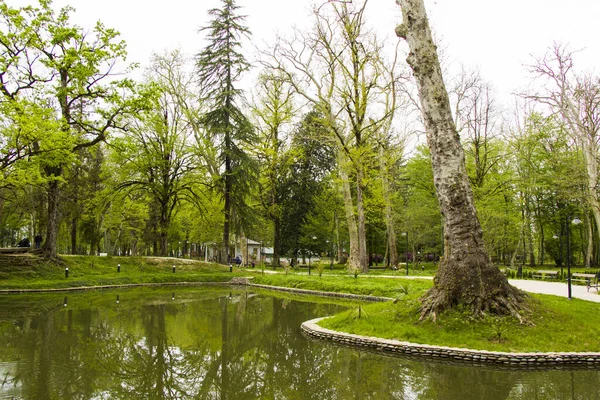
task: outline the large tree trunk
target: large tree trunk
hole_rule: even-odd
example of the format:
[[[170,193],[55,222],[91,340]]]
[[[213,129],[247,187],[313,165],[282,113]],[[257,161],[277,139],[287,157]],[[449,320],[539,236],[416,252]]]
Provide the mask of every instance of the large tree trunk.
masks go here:
[[[281,217],[277,216],[273,218],[274,226],[274,232],[273,249],[273,253],[272,266],[276,268],[279,266],[280,262],[281,235]]]
[[[597,146],[595,142],[595,137],[591,137],[584,133],[579,135],[586,135],[582,139],[584,154],[584,158],[586,166],[588,182],[586,190],[587,200],[593,215],[596,226],[600,228],[600,202],[598,198],[598,193],[596,189],[598,185],[598,169]],[[589,269],[590,260],[592,256],[593,252],[589,252],[590,247],[593,248],[593,237],[590,233],[589,239],[588,250],[585,263]],[[586,222],[589,226],[589,230],[591,230],[591,226],[588,215],[586,215]],[[599,235],[600,237],[600,229],[598,229]]]
[[[431,153],[435,186],[444,221],[444,228],[446,245],[443,259],[434,280],[434,285],[422,300],[421,318],[429,317],[435,320],[437,315],[446,309],[460,305],[468,306],[476,316],[484,313],[511,314],[520,319],[519,311],[524,294],[510,285],[502,272],[490,263],[483,241],[483,232],[476,214],[472,192],[466,171],[464,155],[452,116],[447,92],[443,80],[435,45],[432,39],[423,0],[397,0],[403,12],[403,23],[396,28],[397,35],[407,40],[410,51],[407,61],[413,70],[417,82],[428,143]]]
[[[49,182],[47,191],[48,209],[48,216],[46,228],[46,238],[43,247],[43,252],[46,257],[51,258],[55,258],[57,255],[57,241],[59,221],[59,205],[60,191],[59,182],[57,179],[53,179]],[[57,168],[58,175],[55,175],[47,171],[47,175],[51,177],[60,175],[61,171]]]
[[[381,174],[382,182],[382,189],[385,208],[386,233],[387,239],[387,249],[386,260],[390,261],[385,265],[389,264],[394,270],[398,267],[397,236],[395,230],[395,224],[392,203],[389,179],[389,171],[388,166],[383,149],[381,146],[379,153]]]
[[[335,231],[336,237],[337,250],[337,254],[336,256],[337,262],[341,262],[343,258],[343,248],[341,244],[340,236],[339,221],[338,217],[337,212],[334,212]]]
[[[344,206],[347,221],[349,236],[349,257],[347,265],[348,269],[360,269],[359,237],[356,220],[349,179],[348,175],[345,169],[345,163],[341,161],[340,165],[339,172],[342,183]]]
[[[77,236],[78,218],[74,216],[71,220],[71,230],[70,235],[71,233],[71,254],[76,256],[77,252]]]
[[[230,230],[231,208],[231,190],[232,186],[231,169],[231,161],[229,156],[227,154],[225,165],[226,165],[225,170],[224,205],[223,213],[224,215],[223,232],[223,236],[222,251],[219,255],[219,263],[226,264],[229,260],[229,242]]]
[[[592,222],[588,212],[585,213],[585,218],[587,230],[587,248],[585,254],[585,259],[584,264],[586,269],[592,268],[591,267],[593,260],[594,249],[593,236],[593,231]]]
[[[168,216],[168,204],[165,202],[161,202],[160,209],[160,215],[159,236],[160,240],[159,242],[160,256],[169,256],[168,251],[168,232],[170,225],[170,220]]]
[[[230,154],[233,146],[231,134],[232,127],[230,121],[230,115],[226,114],[224,123],[225,130],[225,160],[224,183],[224,191],[223,195],[224,201],[223,216],[224,214],[223,233],[223,238],[222,249],[220,253],[218,262],[222,264],[227,264],[229,261],[229,243],[231,216],[232,174],[232,162]],[[226,100],[226,104],[227,114],[231,109],[231,98],[228,96]],[[262,262],[262,260],[259,253],[259,261]]]
[[[367,251],[366,226],[366,221],[363,197],[363,191],[364,187],[363,182],[363,166],[357,166],[356,191],[356,197],[358,220],[358,252],[360,271],[367,274],[369,270],[369,259]]]

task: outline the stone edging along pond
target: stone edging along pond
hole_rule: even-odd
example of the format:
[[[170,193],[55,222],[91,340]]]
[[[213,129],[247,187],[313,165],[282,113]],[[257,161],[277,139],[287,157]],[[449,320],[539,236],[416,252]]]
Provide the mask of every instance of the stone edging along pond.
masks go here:
[[[560,366],[589,366],[600,367],[600,353],[564,352],[548,352],[514,353],[477,350],[420,344],[388,339],[351,334],[335,331],[319,326],[318,322],[325,318],[318,318],[302,323],[301,330],[307,336],[315,339],[331,341],[341,345],[364,348],[391,355],[403,355],[450,361],[521,367]]]

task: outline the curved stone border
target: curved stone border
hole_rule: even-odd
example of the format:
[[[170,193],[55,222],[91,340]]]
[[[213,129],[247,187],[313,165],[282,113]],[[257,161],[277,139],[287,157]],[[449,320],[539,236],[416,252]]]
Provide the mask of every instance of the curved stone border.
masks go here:
[[[214,285],[229,285],[230,281],[224,281],[222,282],[175,282],[153,283],[122,284],[109,285],[89,286],[72,287],[62,288],[31,289],[0,289],[0,294],[21,293],[33,293],[56,292],[61,292],[82,291],[91,290],[114,289],[124,288],[141,287],[173,286],[191,286]]]
[[[568,366],[600,368],[600,353],[591,353],[574,352],[570,353],[560,352],[548,353],[544,352],[526,353],[513,353],[475,350],[469,349],[427,345],[338,332],[319,326],[318,322],[325,318],[318,318],[302,323],[301,330],[304,334],[311,338],[330,341],[343,345],[368,349],[389,355],[403,355],[449,361],[473,363],[526,368],[531,367],[555,367]]]
[[[339,298],[356,300],[360,300],[376,302],[381,302],[394,300],[393,298],[381,297],[377,296],[361,295],[352,294],[346,293],[332,292],[328,292],[295,288],[284,287],[265,285],[249,283],[238,283],[240,284],[244,284],[248,286],[278,291],[318,296]]]

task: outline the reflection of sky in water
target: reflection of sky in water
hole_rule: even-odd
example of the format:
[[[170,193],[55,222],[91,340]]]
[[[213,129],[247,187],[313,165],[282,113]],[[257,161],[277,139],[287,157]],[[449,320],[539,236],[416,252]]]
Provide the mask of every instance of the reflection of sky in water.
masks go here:
[[[351,305],[330,303],[331,299],[310,299],[287,295],[258,293],[202,287],[173,289],[139,289],[119,292],[119,304],[115,301],[117,293],[109,291],[68,295],[68,306],[64,307],[63,295],[12,296],[0,298],[0,368],[1,376],[0,397],[43,398],[90,398],[157,399],[161,398],[242,399],[451,399],[588,399],[590,387],[600,387],[598,371],[511,371],[383,356],[309,340],[301,335],[299,327],[302,321],[333,313]]]
[[[12,396],[17,396],[20,391],[20,383],[10,379],[16,375],[18,363],[16,362],[0,362],[0,395],[5,396],[9,398]]]

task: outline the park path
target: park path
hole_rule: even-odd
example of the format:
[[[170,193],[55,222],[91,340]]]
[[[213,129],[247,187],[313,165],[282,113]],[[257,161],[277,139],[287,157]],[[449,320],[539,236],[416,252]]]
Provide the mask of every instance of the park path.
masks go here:
[[[509,283],[518,288],[527,292],[554,295],[564,297],[568,297],[568,290],[567,283],[532,280],[523,280],[509,279]],[[578,285],[572,285],[572,297],[575,298],[595,302],[600,302],[600,296],[595,288],[591,288],[588,293],[586,286]]]
[[[526,292],[542,294],[554,295],[562,297],[568,297],[568,290],[567,283],[559,282],[552,282],[537,280],[529,280],[509,279],[510,284]],[[588,293],[586,286],[578,285],[572,285],[572,297],[575,298],[600,303],[600,296],[595,288],[591,288]],[[380,277],[391,278],[414,279],[434,279],[430,276],[411,276],[389,275],[370,275],[369,278]]]

